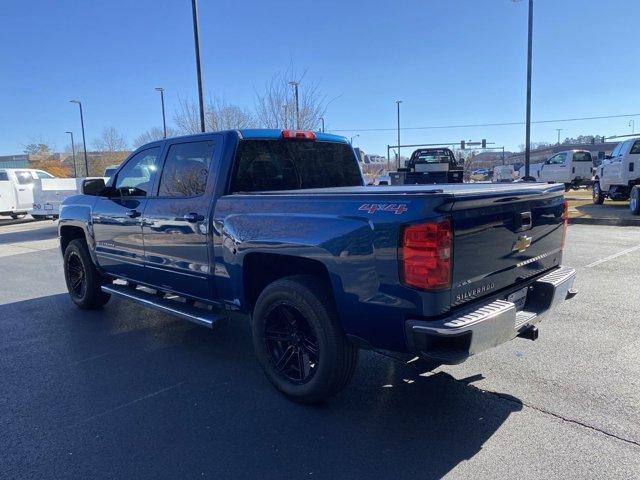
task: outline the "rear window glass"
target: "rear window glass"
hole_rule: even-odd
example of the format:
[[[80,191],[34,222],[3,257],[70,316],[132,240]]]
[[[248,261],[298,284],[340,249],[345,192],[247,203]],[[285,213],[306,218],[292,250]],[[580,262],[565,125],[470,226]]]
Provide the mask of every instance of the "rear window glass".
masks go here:
[[[359,167],[351,147],[346,144],[330,142],[285,140],[244,140],[239,143],[235,163],[235,172],[231,187],[232,192],[269,191],[348,186],[359,186],[363,184]]]
[[[208,141],[175,144],[170,146],[162,174],[159,193],[160,196],[183,197],[202,195],[205,190],[213,149],[213,142]]]
[[[592,162],[592,158],[590,153],[588,152],[576,152],[575,154],[574,152],[573,160],[576,162]]]
[[[630,154],[640,154],[640,139],[633,144],[633,145],[630,151]]]

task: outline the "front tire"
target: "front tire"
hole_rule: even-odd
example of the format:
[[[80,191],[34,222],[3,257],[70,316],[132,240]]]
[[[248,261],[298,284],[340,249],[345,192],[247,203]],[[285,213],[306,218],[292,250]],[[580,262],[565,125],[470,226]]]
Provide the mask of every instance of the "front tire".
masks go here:
[[[252,332],[254,347],[260,364],[267,377],[275,387],[293,401],[310,404],[324,401],[344,388],[353,377],[358,357],[358,349],[348,341],[341,327],[331,298],[326,287],[313,276],[299,275],[278,280],[265,287],[255,305],[252,321]]]
[[[632,188],[630,195],[630,202],[629,206],[630,210],[633,215],[640,215],[640,186],[637,185]]]
[[[603,204],[605,196],[601,189],[600,184],[598,181],[594,182],[592,189],[593,187],[592,193],[593,203],[599,205]]]
[[[85,243],[81,239],[76,239],[71,241],[65,249],[64,258],[64,269],[65,279],[70,297],[77,306],[82,309],[98,309],[107,303],[111,296],[101,291],[102,278],[92,261]]]

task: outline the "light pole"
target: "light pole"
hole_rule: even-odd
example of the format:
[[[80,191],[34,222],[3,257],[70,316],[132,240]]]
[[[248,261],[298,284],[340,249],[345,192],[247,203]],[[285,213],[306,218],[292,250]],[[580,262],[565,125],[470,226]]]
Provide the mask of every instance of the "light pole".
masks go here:
[[[325,121],[323,117],[320,117],[321,123],[321,132],[325,133]]]
[[[77,169],[76,164],[75,149],[73,132],[69,131],[65,132],[70,135],[71,141],[72,153],[74,172],[74,177],[77,178]]]
[[[628,127],[629,125],[632,129],[632,134],[635,134],[635,122],[632,118],[629,122]]]
[[[562,130],[564,130],[559,128],[555,130],[557,130],[557,136],[558,138],[557,143],[559,146],[561,142],[560,141],[560,136]]]
[[[528,38],[527,61],[527,82],[526,105],[526,121],[525,144],[525,177],[528,177],[530,173],[530,141],[531,119],[531,88],[532,66],[532,40],[533,18],[533,0],[528,0]],[[518,2],[521,0],[511,0],[514,2]]]
[[[296,129],[300,129],[299,103],[299,97],[298,92],[299,82],[295,81],[290,81],[289,84],[290,85],[294,87],[295,105],[296,111],[295,109],[296,115]]]
[[[83,114],[82,103],[78,100],[70,100],[70,103],[74,103],[78,104],[80,113],[81,127],[83,143],[83,147],[85,166],[85,176],[89,176],[88,163],[86,145],[85,131],[84,127]]]
[[[357,135],[350,137],[350,144],[353,145],[354,138],[355,139],[359,137],[359,134],[355,134]]]
[[[167,134],[166,121],[165,115],[164,94],[164,88],[162,87],[156,87],[155,90],[159,92],[160,92],[161,104],[162,110],[163,132],[163,138],[167,138]]]
[[[399,100],[396,101],[397,109],[397,167],[399,170],[400,166],[400,104],[403,102]]]
[[[199,28],[198,9],[197,0],[192,0],[192,9],[193,25],[196,61],[197,77],[199,100],[199,108],[201,132],[205,132],[204,100],[203,95],[202,73],[201,68],[199,32]]]

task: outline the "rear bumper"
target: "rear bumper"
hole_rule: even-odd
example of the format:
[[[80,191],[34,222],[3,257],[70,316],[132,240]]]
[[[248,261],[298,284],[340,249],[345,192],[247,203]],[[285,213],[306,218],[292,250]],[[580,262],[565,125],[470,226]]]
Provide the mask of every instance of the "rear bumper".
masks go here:
[[[559,267],[529,285],[526,302],[523,309],[518,311],[515,303],[504,300],[493,300],[479,307],[459,312],[454,316],[435,321],[417,320],[408,320],[405,326],[409,350],[432,360],[445,364],[459,364],[470,356],[501,344],[519,335],[527,334],[547,313],[561,302],[575,294],[572,289],[576,273],[574,269],[567,267]]]

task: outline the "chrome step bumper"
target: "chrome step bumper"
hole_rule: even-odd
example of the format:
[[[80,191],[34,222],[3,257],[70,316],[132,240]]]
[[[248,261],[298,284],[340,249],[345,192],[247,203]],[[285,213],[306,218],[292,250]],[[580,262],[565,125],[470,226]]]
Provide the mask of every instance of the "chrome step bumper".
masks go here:
[[[560,267],[535,281],[528,286],[527,298],[523,310],[518,311],[514,303],[500,299],[494,300],[472,310],[462,311],[451,317],[435,321],[419,320],[410,320],[406,322],[406,331],[408,344],[410,351],[439,362],[447,364],[460,363],[470,356],[506,342],[519,335],[523,335],[537,323],[553,308],[566,299],[573,297],[577,293],[572,289],[576,273],[574,268]]]
[[[216,322],[223,320],[226,316],[185,303],[167,298],[163,298],[148,292],[138,289],[123,285],[112,284],[101,286],[103,292],[128,300],[133,301],[146,307],[152,308],[163,312],[192,322],[205,327],[212,328]]]

